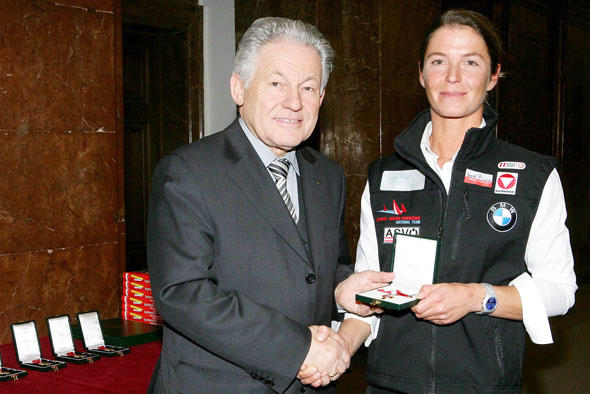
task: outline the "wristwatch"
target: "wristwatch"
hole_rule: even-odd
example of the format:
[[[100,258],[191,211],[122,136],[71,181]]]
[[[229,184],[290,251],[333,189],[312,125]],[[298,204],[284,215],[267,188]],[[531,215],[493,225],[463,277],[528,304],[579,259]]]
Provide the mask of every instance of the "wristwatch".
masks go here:
[[[481,283],[485,288],[485,294],[482,301],[482,308],[480,312],[475,313],[485,315],[492,313],[496,309],[497,305],[497,300],[495,292],[493,286],[487,283]]]

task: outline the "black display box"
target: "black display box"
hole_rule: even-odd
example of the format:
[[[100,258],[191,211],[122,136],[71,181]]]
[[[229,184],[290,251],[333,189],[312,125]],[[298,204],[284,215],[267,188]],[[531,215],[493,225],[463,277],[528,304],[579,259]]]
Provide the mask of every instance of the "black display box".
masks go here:
[[[49,334],[51,347],[55,358],[58,360],[77,364],[92,363],[96,360],[100,359],[99,355],[93,354],[86,352],[82,353],[76,352],[69,319],[69,315],[61,315],[53,317],[46,318]]]
[[[434,283],[437,272],[439,245],[438,239],[395,233],[393,241],[393,249],[391,263],[391,271],[396,274],[395,279],[390,285],[357,294],[355,300],[372,305],[387,309],[400,310],[409,308],[417,304],[419,300],[416,296],[422,285]]]
[[[27,371],[17,369],[9,368],[3,366],[2,363],[1,354],[0,357],[0,382],[7,381],[15,381],[27,375]]]
[[[87,311],[89,312],[78,313],[77,317],[82,334],[82,338],[85,350],[90,353],[96,354],[102,356],[109,357],[122,356],[130,352],[130,348],[105,344],[98,311]]]
[[[61,361],[42,358],[41,355],[40,345],[35,322],[29,320],[28,322],[16,323],[11,325],[14,346],[17,358],[20,366],[25,368],[42,372],[55,371],[66,367],[66,363]]]

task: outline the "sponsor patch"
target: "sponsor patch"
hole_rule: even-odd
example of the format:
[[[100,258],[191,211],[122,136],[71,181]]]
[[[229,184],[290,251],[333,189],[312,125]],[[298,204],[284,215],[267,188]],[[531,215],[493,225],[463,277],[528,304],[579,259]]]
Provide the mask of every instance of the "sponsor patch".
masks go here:
[[[493,181],[493,175],[480,172],[468,169],[466,169],[464,180],[464,183],[472,184],[484,187],[492,187]]]
[[[383,209],[377,210],[374,215],[376,223],[387,222],[391,225],[406,227],[420,226],[422,217],[408,212],[403,202],[393,199],[389,208],[387,204],[383,204]]]
[[[423,190],[425,185],[425,176],[417,170],[406,170],[402,171],[384,171],[381,179],[380,190],[389,191],[406,191]]]
[[[526,163],[522,162],[503,161],[498,163],[498,169],[515,170],[522,170],[526,168]]]
[[[510,204],[506,202],[498,202],[490,207],[487,213],[487,220],[490,226],[495,230],[499,232],[506,232],[512,229],[516,223],[517,219],[517,212],[515,208]]]
[[[388,227],[384,229],[384,238],[383,243],[388,244],[393,243],[394,235],[396,233],[400,233],[408,235],[420,235],[419,227]]]
[[[518,173],[504,172],[498,172],[496,180],[495,188],[494,192],[497,194],[515,195],[517,186]]]

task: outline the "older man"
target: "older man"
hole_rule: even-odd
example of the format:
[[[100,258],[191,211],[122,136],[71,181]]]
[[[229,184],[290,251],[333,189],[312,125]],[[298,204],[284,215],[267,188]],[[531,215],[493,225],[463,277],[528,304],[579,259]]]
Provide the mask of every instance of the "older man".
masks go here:
[[[322,343],[311,337],[320,325],[327,325],[336,313],[334,287],[351,273],[350,258],[344,230],[345,179],[341,168],[313,149],[298,147],[314,130],[332,63],[333,50],[315,27],[301,22],[280,18],[263,18],[254,22],[239,43],[230,84],[232,96],[239,108],[240,117],[223,131],[179,149],[163,159],[154,174],[149,213],[148,244],[149,267],[156,304],[165,322],[162,353],[150,386],[154,392],[229,393],[303,392],[308,389],[295,378],[302,365],[314,366],[324,385],[336,378],[348,367],[349,357],[338,334],[321,327],[329,339]]]

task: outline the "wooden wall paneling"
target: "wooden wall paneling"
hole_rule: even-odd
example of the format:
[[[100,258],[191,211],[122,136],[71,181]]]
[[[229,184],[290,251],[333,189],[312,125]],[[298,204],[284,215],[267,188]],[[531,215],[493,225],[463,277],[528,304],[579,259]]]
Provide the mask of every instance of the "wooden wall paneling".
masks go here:
[[[26,0],[8,0],[0,2],[0,131],[0,163],[3,172],[0,178],[0,271],[3,279],[0,283],[0,297],[3,301],[0,313],[0,343],[10,341],[9,323],[25,320],[43,321],[47,316],[77,312],[88,309],[99,309],[103,317],[115,317],[118,305],[117,254],[117,114],[115,75],[115,51],[116,7],[111,0],[77,0],[67,4]],[[40,336],[46,333],[45,324],[39,324]]]
[[[499,109],[501,120],[498,130],[499,137],[510,142],[547,155],[553,155],[553,138],[555,101],[558,85],[554,75],[558,45],[556,22],[550,10],[542,8],[533,8],[518,2],[509,3],[508,21],[507,54],[506,76],[500,83]]]

